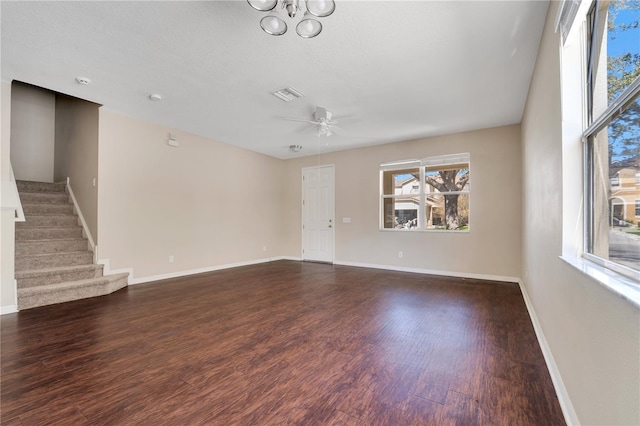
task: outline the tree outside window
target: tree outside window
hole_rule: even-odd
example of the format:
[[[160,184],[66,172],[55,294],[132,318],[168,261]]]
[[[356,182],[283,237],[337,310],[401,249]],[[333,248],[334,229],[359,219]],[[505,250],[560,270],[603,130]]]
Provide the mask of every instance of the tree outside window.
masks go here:
[[[464,231],[469,230],[469,186],[470,179],[469,154],[455,154],[445,156],[431,157],[420,160],[410,160],[393,163],[386,163],[381,166],[381,199],[382,209],[381,228],[399,230],[427,230]]]

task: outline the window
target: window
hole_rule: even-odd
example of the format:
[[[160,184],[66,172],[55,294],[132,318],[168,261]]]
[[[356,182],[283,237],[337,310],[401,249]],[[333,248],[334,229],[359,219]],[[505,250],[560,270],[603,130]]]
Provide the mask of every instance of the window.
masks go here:
[[[381,164],[381,229],[406,230],[426,230],[469,231],[470,154],[466,153],[412,160]]]
[[[632,278],[640,279],[640,246],[638,222],[633,220],[640,212],[637,201],[640,196],[640,190],[637,186],[637,177],[640,172],[640,56],[640,5],[636,2],[612,1],[595,1],[588,16],[589,40],[587,60],[588,114],[589,125],[584,135],[586,142],[586,223],[585,256]]]

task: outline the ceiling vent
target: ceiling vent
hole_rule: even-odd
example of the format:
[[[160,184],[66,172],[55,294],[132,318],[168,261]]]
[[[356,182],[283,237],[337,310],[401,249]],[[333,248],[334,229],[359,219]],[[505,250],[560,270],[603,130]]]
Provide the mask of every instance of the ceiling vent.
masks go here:
[[[303,93],[297,90],[292,87],[288,87],[276,91],[271,93],[276,97],[286,102],[292,101],[292,100],[303,97],[304,95]]]

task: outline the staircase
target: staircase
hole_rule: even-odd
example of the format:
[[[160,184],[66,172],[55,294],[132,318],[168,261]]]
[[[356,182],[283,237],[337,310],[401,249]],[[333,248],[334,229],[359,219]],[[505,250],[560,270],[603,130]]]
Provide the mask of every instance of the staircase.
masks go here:
[[[93,253],[89,248],[88,240],[84,236],[82,227],[64,183],[48,183],[24,181],[16,181],[26,221],[17,223],[15,233],[15,274],[18,290],[18,306],[19,310],[108,294],[127,286],[128,273],[103,276],[103,265],[93,264]]]

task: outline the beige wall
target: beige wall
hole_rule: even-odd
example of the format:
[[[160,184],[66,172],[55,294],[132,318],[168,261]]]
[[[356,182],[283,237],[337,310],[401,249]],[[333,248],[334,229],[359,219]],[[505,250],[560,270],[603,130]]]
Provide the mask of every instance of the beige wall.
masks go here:
[[[53,182],[54,174],[55,95],[51,92],[32,86],[17,83],[13,83],[11,101],[11,151],[10,156],[16,178],[20,180],[25,180],[47,182]]]
[[[101,183],[98,197],[99,237],[99,259],[109,259],[111,269],[133,268],[134,280],[152,276],[163,275],[273,257],[281,254],[282,174],[283,161],[242,149],[117,114],[102,108],[100,112],[99,153],[100,158],[99,179]],[[170,131],[177,139],[181,147],[176,148],[166,145]],[[175,257],[174,264],[168,261],[170,254]]]
[[[1,198],[3,202],[1,213],[0,232],[0,312],[10,311],[17,309],[16,293],[16,289],[14,277],[14,252],[15,218],[15,210],[11,209],[5,209],[4,201],[8,194],[2,194]],[[10,179],[10,141],[11,107],[11,83],[2,81],[0,84],[0,114],[1,124],[0,143],[1,147],[0,166],[0,175],[3,191],[8,190],[8,183]]]
[[[565,188],[558,184],[563,181],[563,150],[561,121],[559,39],[553,28],[558,2],[552,2],[538,57],[522,124],[523,157],[523,278],[524,284],[580,424],[589,425],[640,425],[640,311],[628,302],[608,291],[567,264],[558,257],[562,254],[563,219],[565,224],[577,223],[579,211],[568,209],[564,214],[575,216],[563,218],[563,189],[569,195],[581,191],[581,174],[577,167],[574,180],[565,179]]]
[[[98,165],[98,153],[99,105],[94,103],[58,94],[56,98],[55,108],[55,154],[54,181],[65,181],[68,176],[70,180],[70,184],[88,228],[95,243],[98,243],[97,239]],[[96,186],[93,184],[95,178]]]
[[[286,256],[301,257],[301,168],[321,164],[335,164],[335,262],[343,262],[422,269],[460,274],[519,278],[520,268],[520,220],[521,216],[520,191],[520,125],[510,126],[351,150],[301,158],[287,161],[286,166],[284,219],[286,226],[284,252]],[[425,232],[379,231],[380,196],[379,191],[379,169],[382,162],[458,153],[469,152],[471,156],[470,232]],[[351,217],[351,223],[342,223],[342,217]],[[398,251],[403,251],[403,259],[398,258]]]

